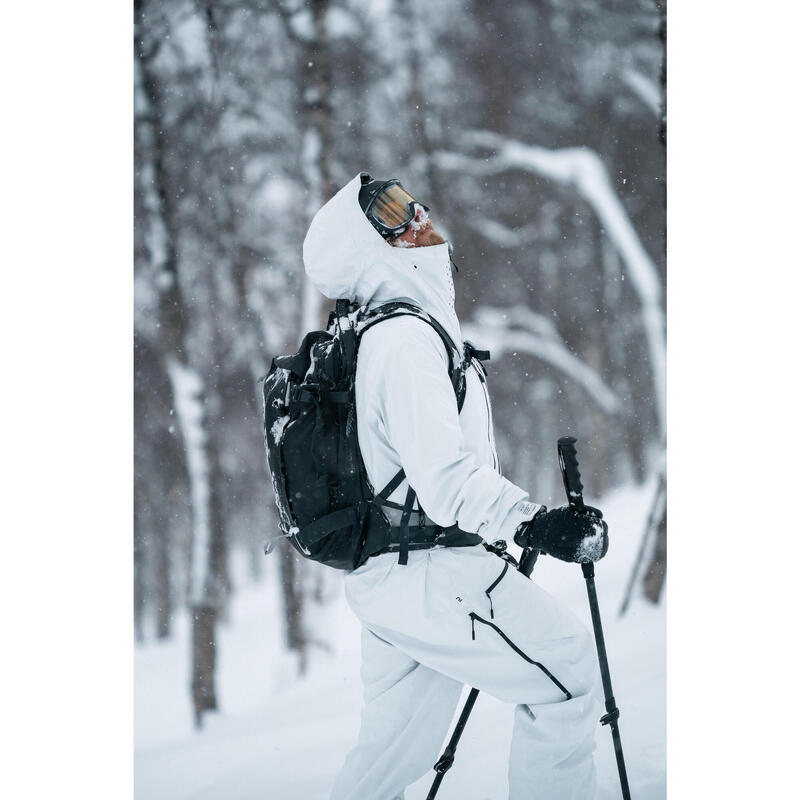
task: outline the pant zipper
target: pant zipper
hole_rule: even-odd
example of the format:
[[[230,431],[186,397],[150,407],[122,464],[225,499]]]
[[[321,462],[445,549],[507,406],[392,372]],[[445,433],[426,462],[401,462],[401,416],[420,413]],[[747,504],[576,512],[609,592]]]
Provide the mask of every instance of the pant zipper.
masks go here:
[[[564,686],[544,665],[532,659],[519,648],[498,626],[491,622],[484,619],[472,611],[469,615],[472,622],[472,639],[475,640],[475,622],[478,621],[494,629],[511,648],[527,662],[536,666],[563,692],[567,700],[572,699],[572,695]]]
[[[493,605],[491,595],[492,592],[504,577],[509,567],[509,563],[506,561],[500,574],[490,586],[484,591],[489,600],[490,608],[490,618],[494,620]]]

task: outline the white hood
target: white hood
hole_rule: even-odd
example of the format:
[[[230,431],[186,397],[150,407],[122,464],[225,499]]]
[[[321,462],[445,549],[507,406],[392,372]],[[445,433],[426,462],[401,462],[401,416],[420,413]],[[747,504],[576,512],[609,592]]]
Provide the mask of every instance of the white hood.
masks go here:
[[[371,305],[403,298],[417,304],[443,325],[459,347],[462,343],[460,328],[454,307],[454,294],[448,244],[414,248],[400,248],[389,245],[371,225],[362,211],[358,201],[361,180],[358,174],[320,209],[313,218],[303,245],[303,256],[306,273],[322,294],[331,299],[348,298],[360,304]]]

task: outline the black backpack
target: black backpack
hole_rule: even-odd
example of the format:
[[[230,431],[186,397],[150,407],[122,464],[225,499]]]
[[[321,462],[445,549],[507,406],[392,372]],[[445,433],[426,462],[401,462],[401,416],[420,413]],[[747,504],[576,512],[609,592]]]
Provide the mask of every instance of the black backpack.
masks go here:
[[[412,315],[431,325],[443,340],[448,356],[448,368],[460,411],[465,396],[464,357],[440,323],[416,305],[397,300],[371,309],[339,299],[329,318],[327,330],[308,332],[296,354],[274,358],[263,385],[265,446],[282,533],[303,556],[338,569],[351,570],[361,565],[375,550],[374,543],[388,540],[390,524],[380,506],[406,477],[402,468],[377,495],[369,484],[357,439],[355,391],[356,360],[361,336],[373,325],[400,315]]]

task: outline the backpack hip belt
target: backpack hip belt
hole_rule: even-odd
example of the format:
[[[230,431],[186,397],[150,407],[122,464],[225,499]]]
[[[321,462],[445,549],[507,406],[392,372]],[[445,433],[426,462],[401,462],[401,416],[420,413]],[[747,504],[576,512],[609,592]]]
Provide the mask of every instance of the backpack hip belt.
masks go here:
[[[469,533],[462,530],[455,525],[446,528],[435,524],[408,526],[408,538],[404,541],[401,527],[392,526],[387,533],[384,545],[379,550],[369,553],[369,557],[389,553],[400,553],[404,549],[408,552],[418,550],[431,549],[437,547],[462,547],[480,544],[484,541],[479,534]]]

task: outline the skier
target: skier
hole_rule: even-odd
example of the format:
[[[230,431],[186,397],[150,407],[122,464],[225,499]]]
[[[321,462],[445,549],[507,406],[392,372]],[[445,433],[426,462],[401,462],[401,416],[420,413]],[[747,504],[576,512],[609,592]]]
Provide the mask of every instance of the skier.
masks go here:
[[[597,561],[608,549],[607,528],[599,511],[580,516],[566,507],[549,511],[501,475],[492,429],[491,406],[480,362],[467,358],[466,393],[459,413],[444,340],[432,326],[413,316],[399,316],[375,325],[363,334],[358,353],[356,379],[357,436],[367,474],[376,492],[403,468],[406,478],[392,490],[382,508],[394,527],[405,521],[410,536],[376,552],[344,578],[347,601],[362,624],[362,676],[365,700],[358,743],[347,758],[333,788],[331,800],[395,800],[435,762],[466,683],[516,706],[508,775],[511,800],[588,800],[595,793],[595,730],[601,709],[597,696],[597,663],[591,633],[562,605],[484,544],[508,538],[567,561]],[[374,306],[394,300],[409,300],[439,322],[462,353],[465,348],[455,310],[449,246],[422,205],[395,179],[381,182],[362,172],[345,185],[314,217],[302,247],[307,276],[324,295]],[[467,344],[467,356],[477,352]]]

